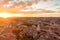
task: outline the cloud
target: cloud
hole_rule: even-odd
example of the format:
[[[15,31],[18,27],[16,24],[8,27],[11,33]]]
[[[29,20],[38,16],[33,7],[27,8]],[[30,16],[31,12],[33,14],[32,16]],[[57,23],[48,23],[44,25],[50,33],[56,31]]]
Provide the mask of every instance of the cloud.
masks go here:
[[[0,7],[5,8],[10,8],[17,9],[21,11],[21,10],[30,11],[30,9],[34,10],[43,9],[55,11],[59,11],[60,9],[60,0],[0,0]]]
[[[30,6],[26,7],[29,9],[32,9],[30,8],[35,9],[44,9],[57,11],[59,10],[56,8],[60,8],[60,5],[59,0],[52,0],[54,1],[43,2],[45,1],[40,1],[36,4],[34,4]],[[55,5],[56,4],[58,5]]]

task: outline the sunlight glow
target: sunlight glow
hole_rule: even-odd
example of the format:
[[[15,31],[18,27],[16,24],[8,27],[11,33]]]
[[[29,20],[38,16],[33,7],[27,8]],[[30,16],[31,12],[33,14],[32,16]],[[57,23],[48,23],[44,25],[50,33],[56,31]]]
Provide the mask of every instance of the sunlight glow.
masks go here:
[[[38,13],[34,13],[32,14],[28,13],[30,14],[26,13],[28,14],[20,13],[13,14],[6,12],[0,12],[0,18],[5,18],[16,17],[60,17],[60,13],[40,13],[42,14]]]
[[[5,12],[1,12],[0,15],[0,17],[4,18],[13,17],[19,17],[24,15],[19,13],[20,14],[12,14]]]

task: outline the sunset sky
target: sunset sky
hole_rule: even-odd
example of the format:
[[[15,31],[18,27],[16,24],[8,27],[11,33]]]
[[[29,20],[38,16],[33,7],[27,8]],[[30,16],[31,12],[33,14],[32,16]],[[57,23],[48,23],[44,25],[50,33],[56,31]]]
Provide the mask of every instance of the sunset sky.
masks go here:
[[[20,16],[25,17],[40,17],[40,16],[44,17],[48,16],[46,17],[50,16],[48,17],[53,16],[60,16],[59,12],[60,14],[60,0],[0,0],[0,17],[5,17],[3,18],[12,17],[16,17],[14,16],[18,17],[22,17]],[[55,14],[50,14],[53,13]],[[18,14],[15,14],[16,13]],[[38,14],[37,15],[37,13],[38,13]],[[42,13],[43,13],[43,14],[42,15]],[[45,13],[46,13],[46,14],[45,15]],[[48,13],[48,14],[47,15],[47,13]],[[58,14],[57,15],[57,13],[58,13]]]
[[[60,0],[50,0],[46,1],[40,1],[35,5],[30,6],[32,7],[35,9],[43,9],[54,10],[59,11],[60,9]],[[34,8],[34,7],[35,7],[36,8]]]
[[[0,0],[0,10],[2,10],[7,11],[5,10],[10,11],[18,11],[16,12],[23,11],[31,11],[41,9],[54,11],[60,11],[60,0]]]

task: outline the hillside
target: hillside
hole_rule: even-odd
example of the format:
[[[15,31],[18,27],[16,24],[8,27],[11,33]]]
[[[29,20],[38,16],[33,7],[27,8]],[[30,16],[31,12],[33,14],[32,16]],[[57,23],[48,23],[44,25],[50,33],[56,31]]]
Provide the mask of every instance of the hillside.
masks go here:
[[[34,18],[30,17],[32,18],[8,18],[6,19],[0,18],[0,40],[60,40],[60,17],[54,17],[56,18],[49,17],[51,18],[47,17],[42,18],[44,17],[37,18]]]

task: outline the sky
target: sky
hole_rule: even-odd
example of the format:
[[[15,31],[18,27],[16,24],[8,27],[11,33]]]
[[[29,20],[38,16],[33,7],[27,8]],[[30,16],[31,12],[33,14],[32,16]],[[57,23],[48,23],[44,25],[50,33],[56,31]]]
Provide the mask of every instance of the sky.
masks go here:
[[[48,10],[56,11],[60,11],[60,0],[0,0],[0,9],[7,10],[12,11],[10,10],[17,11],[15,10],[20,11],[31,11],[41,9]],[[31,10],[31,9],[32,9],[33,10]]]
[[[28,8],[37,9],[45,9],[49,10],[60,11],[60,0],[49,0],[47,1],[40,1],[36,4],[34,4]]]

